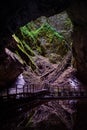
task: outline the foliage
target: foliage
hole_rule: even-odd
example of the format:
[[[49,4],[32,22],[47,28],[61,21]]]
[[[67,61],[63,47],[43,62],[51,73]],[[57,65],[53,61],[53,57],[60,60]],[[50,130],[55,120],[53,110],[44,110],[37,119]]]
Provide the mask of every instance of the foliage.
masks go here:
[[[26,42],[22,40],[22,41],[15,35],[13,35],[14,38],[18,44],[17,43],[18,49],[15,51],[18,56],[19,54],[19,58],[20,57],[24,60],[25,64],[30,65],[33,70],[36,69],[36,66],[31,57],[29,54],[34,55],[34,53],[30,47],[25,43]]]
[[[43,55],[45,55],[46,51],[48,51],[47,47],[48,45],[49,50],[50,48],[52,53],[55,52],[61,55],[64,55],[67,51],[65,43],[65,41],[64,37],[57,32],[54,28],[47,23],[42,24],[41,27],[37,28],[35,26],[34,22],[31,22],[24,26],[19,28],[15,34],[13,36],[17,43],[18,49],[16,52],[25,62],[25,63],[30,65],[34,70],[36,67],[32,59],[32,55],[33,56],[37,53]],[[43,38],[46,42],[46,45],[41,43],[41,39]]]
[[[63,36],[58,33],[54,28],[47,23],[43,23],[41,27],[35,30],[35,29],[34,27],[34,30],[33,30],[29,32],[28,31],[26,27],[22,28],[21,31],[22,29],[23,34],[26,38],[26,43],[28,40],[28,44],[32,47],[33,50],[37,50],[38,53],[43,54],[44,52],[44,45],[41,44],[41,40],[39,39],[43,39],[41,38],[45,39],[46,43],[49,43],[49,45],[51,49],[51,50],[56,47],[57,47],[56,53],[57,51],[58,53],[60,49],[59,45],[60,46],[63,48],[63,45],[61,44],[63,44],[65,40]],[[25,28],[25,31],[24,29]]]

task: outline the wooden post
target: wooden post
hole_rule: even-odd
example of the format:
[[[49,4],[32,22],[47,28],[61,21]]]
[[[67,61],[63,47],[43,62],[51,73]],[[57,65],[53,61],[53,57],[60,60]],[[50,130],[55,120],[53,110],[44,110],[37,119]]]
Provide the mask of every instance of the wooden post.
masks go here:
[[[16,96],[17,94],[17,84],[16,86]]]
[[[33,94],[34,92],[34,83],[33,85]]]
[[[28,83],[27,85],[27,94],[28,92]]]
[[[7,98],[9,98],[9,92],[7,87]]]

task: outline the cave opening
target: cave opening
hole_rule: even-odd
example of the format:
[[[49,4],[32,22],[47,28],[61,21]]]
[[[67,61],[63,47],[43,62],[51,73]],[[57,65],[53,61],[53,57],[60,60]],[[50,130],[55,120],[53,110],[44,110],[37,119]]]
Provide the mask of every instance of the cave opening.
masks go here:
[[[36,0],[21,2],[19,1],[18,3],[14,2],[13,3],[9,0],[8,4],[3,1],[0,6],[1,12],[1,21],[0,26],[1,30],[0,37],[0,87],[0,105],[1,109],[0,114],[1,116],[0,121],[1,121],[0,125],[1,129],[34,129],[44,129],[42,130],[51,129],[55,129],[63,130],[61,129],[78,130],[78,129],[85,130],[87,127],[87,119],[86,115],[87,111],[86,109],[87,105],[86,101],[87,97],[87,91],[86,87],[87,79],[87,71],[86,73],[87,65],[86,61],[87,59],[87,51],[86,38],[87,33],[86,24],[87,18],[86,14],[87,10],[86,8],[87,2],[78,0],[74,1],[67,0],[67,2],[64,0],[55,1],[51,0],[51,1]],[[48,103],[49,93],[50,91],[50,99]],[[44,102],[43,97],[48,101]],[[32,98],[32,93],[34,93],[34,97]],[[14,119],[11,117],[14,116],[17,115]],[[52,16],[48,18],[44,16]],[[37,101],[41,98],[41,102]],[[59,13],[65,10],[66,12]],[[34,19],[36,21],[30,21]],[[30,22],[25,25],[28,21]],[[8,121],[6,120],[11,119]],[[11,88],[8,87],[11,86]],[[84,122],[81,121],[84,120]]]

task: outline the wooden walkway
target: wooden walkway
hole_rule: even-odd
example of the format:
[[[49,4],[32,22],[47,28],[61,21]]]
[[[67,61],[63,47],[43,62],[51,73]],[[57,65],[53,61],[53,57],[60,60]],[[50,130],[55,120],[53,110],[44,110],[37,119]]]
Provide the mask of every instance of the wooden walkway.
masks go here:
[[[72,101],[76,100],[74,101],[76,102],[80,99],[84,101],[86,98],[87,100],[87,92],[81,88],[74,88],[62,87],[54,86],[49,84],[45,84],[43,88],[39,88],[38,86],[40,85],[28,84],[23,85],[25,86],[21,86],[20,84],[16,86],[11,88],[5,89],[1,91],[0,92],[0,121],[8,120],[8,118],[9,116],[9,119],[15,117],[16,115],[16,117],[27,111],[28,111],[33,108],[37,107],[39,105],[43,104],[52,100],[56,100],[60,102],[61,100],[63,101],[67,100],[69,104],[70,99]]]
[[[37,85],[31,84],[25,84],[25,85],[21,87],[20,83],[19,85],[16,86],[12,88],[7,88],[1,91],[0,94],[0,101],[5,100],[5,101],[14,99],[16,100],[25,99],[29,98],[27,99],[33,100],[35,97],[35,99],[44,100],[56,100],[54,99],[62,100],[83,99],[87,98],[87,91],[86,91],[80,87],[76,88],[75,87],[71,88],[67,87],[63,87],[53,86],[49,84],[45,84],[43,88],[39,88],[38,85],[37,83]]]

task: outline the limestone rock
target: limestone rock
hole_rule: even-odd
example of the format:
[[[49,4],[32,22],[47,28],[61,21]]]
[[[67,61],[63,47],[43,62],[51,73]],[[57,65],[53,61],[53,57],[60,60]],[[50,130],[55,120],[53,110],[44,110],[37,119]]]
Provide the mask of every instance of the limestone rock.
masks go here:
[[[33,115],[29,121],[26,126],[27,126],[27,128],[35,130],[45,130],[49,129],[50,130],[55,130],[53,129],[58,130],[63,130],[61,129],[66,130],[67,130],[67,128],[64,123],[60,120],[59,116],[59,112],[61,116],[61,112],[60,109],[62,109],[58,104],[58,102],[50,102],[44,105],[42,105],[36,109]],[[56,108],[55,106],[56,104]]]
[[[0,87],[4,87],[8,86],[16,79],[19,74],[23,72],[23,61],[19,59],[17,55],[9,50],[10,49],[5,48],[6,58],[1,62],[0,67]]]
[[[51,53],[49,56],[49,58],[50,62],[55,64],[56,62],[57,64],[62,60],[61,56],[54,53]]]
[[[77,0],[73,3],[74,4],[70,6],[68,10],[68,13],[70,18],[73,23],[74,26],[73,31],[72,37],[73,39],[73,45],[72,43],[73,49],[73,55],[75,59],[75,63],[74,61],[75,64],[74,64],[78,71],[78,75],[80,79],[87,83],[87,70],[86,72],[87,68],[87,14],[86,16],[87,12],[87,1],[79,1],[79,5]]]

